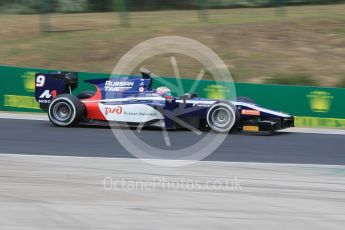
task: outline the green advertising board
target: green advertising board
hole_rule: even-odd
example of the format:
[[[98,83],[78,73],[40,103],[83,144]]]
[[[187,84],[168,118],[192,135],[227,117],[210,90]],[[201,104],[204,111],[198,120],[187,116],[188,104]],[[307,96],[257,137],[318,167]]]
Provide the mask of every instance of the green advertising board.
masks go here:
[[[207,80],[203,80],[197,83],[192,79],[181,79],[183,91],[179,86],[179,82],[174,78],[156,78],[153,87],[157,87],[161,85],[170,85],[175,94],[187,92],[194,88],[200,97],[218,99],[233,99],[234,95],[250,97],[254,99],[258,104],[275,110],[282,111],[292,114],[296,117],[296,126],[303,127],[322,127],[345,128],[345,89],[341,88],[310,87],[302,86],[293,86],[271,85],[244,83],[235,83],[236,93],[229,82],[218,82]],[[34,77],[36,72],[48,72],[48,70],[4,66],[0,66],[0,111],[40,112],[42,112],[34,98]],[[83,80],[95,78],[109,78],[109,74],[79,72],[79,86],[75,93],[86,90],[94,90],[93,86],[86,83]],[[180,88],[179,92],[175,92],[177,88]]]
[[[272,109],[289,113],[295,116],[295,125],[298,127],[318,127],[341,128],[345,128],[345,88],[339,88],[316,87],[302,86],[295,86],[275,85],[263,84],[241,83],[235,83],[236,93],[237,96],[242,96],[249,97],[255,100],[257,104]],[[233,99],[231,95],[229,83],[209,81],[200,81],[199,85],[195,90],[199,95],[201,97],[217,99]],[[195,81],[191,79],[184,79],[183,84],[186,92],[191,88]],[[172,78],[165,79],[176,85],[176,80]]]

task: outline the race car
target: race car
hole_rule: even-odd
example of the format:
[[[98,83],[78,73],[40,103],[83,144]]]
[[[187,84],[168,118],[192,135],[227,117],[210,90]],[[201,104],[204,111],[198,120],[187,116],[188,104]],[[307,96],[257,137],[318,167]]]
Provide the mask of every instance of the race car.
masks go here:
[[[261,107],[249,98],[238,98],[234,100],[220,100],[200,98],[193,92],[177,97],[172,96],[171,91],[166,87],[152,88],[153,78],[148,71],[141,73],[141,76],[121,76],[103,79],[92,79],[84,81],[95,86],[96,92],[81,92],[76,96],[71,93],[78,87],[78,73],[69,72],[35,73],[35,97],[42,109],[48,112],[49,119],[55,126],[64,127],[72,127],[81,122],[94,123],[95,121],[108,122],[136,127],[146,127],[153,126],[169,129],[192,128],[209,130],[219,133],[227,133],[232,130],[252,132],[272,132],[294,126],[294,117],[288,114]]]

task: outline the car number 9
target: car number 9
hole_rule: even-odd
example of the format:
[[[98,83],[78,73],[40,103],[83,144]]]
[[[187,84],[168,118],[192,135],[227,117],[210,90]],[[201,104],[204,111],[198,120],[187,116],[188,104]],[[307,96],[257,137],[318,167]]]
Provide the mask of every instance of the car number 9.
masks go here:
[[[36,87],[43,87],[45,83],[45,76],[43,75],[39,75],[36,79]]]

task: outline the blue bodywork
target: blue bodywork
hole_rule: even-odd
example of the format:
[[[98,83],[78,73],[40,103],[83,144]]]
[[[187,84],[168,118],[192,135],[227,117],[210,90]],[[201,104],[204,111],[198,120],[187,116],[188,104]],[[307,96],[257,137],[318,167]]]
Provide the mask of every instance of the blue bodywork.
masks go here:
[[[226,103],[235,106],[238,121],[235,128],[240,130],[244,130],[248,127],[257,127],[257,131],[273,131],[294,126],[294,120],[292,116],[285,113],[279,112],[262,107],[252,102],[240,101],[230,101],[199,98],[193,93],[176,97],[166,97],[159,94],[152,87],[153,78],[148,75],[143,74],[143,76],[133,76],[86,80],[85,82],[94,85],[97,89],[96,97],[92,97],[89,99],[81,99],[85,106],[88,112],[101,113],[101,107],[105,108],[113,106],[121,106],[127,108],[126,105],[138,105],[139,109],[145,105],[149,106],[150,110],[157,112],[159,119],[164,121],[164,126],[169,129],[177,128],[176,119],[181,120],[196,127],[207,127],[208,111],[217,103]],[[47,73],[49,74],[36,73],[36,86],[35,97],[43,109],[47,108],[54,97],[60,94],[71,94],[73,90],[78,86],[78,78],[76,73]],[[153,118],[147,123],[152,124],[159,121]],[[90,115],[90,119],[109,120],[106,118],[93,118]],[[93,106],[87,106],[95,102],[100,108]],[[128,124],[132,121],[128,118]]]

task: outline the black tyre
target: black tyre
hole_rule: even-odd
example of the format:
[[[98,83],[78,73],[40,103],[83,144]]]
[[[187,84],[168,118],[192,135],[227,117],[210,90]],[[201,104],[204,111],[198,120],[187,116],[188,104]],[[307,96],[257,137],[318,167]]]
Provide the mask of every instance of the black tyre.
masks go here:
[[[94,96],[95,94],[95,92],[89,91],[84,91],[82,92],[77,95],[77,96],[78,99],[82,100],[84,99],[88,99]]]
[[[85,113],[85,107],[83,103],[76,97],[72,95],[68,94],[62,94],[58,96],[50,103],[48,111],[48,115],[50,120],[55,126],[64,127],[68,127],[75,126],[81,120]]]
[[[256,104],[255,100],[251,99],[253,98],[241,96],[237,98],[237,101],[240,102],[244,102],[254,104]]]
[[[236,106],[230,102],[226,101],[220,101],[215,103],[208,109],[207,116],[207,124],[212,131],[219,133],[226,133],[230,132],[233,128],[236,128],[238,124],[240,119],[240,115],[238,111]]]

